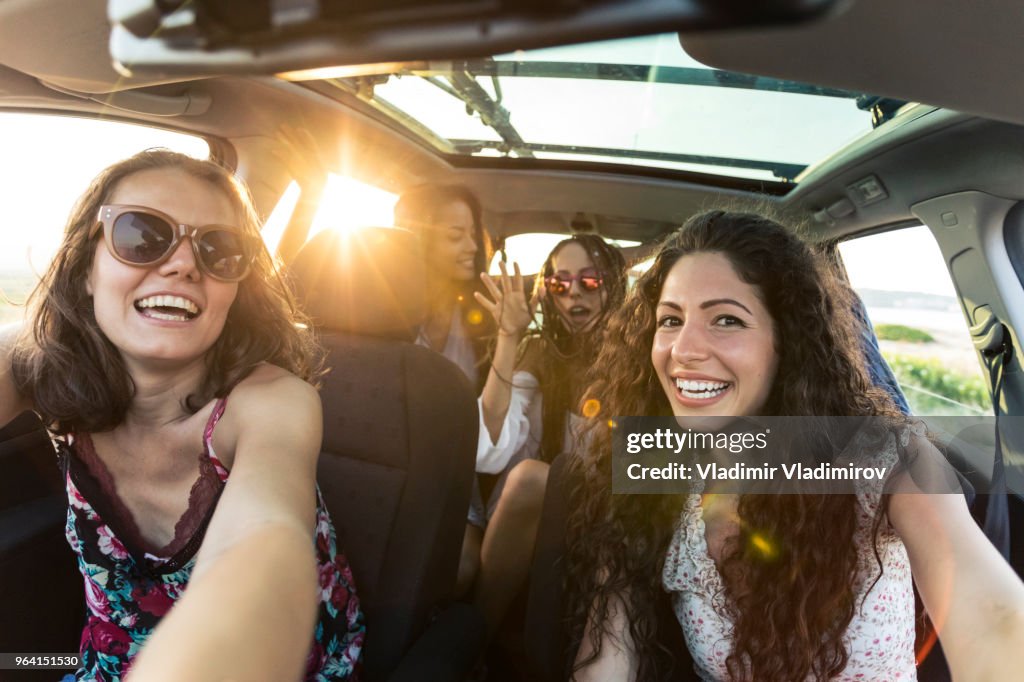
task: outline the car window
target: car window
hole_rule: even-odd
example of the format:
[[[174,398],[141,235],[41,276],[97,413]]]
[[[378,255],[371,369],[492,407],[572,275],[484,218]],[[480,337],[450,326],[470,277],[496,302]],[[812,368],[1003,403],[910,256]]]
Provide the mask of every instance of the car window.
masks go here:
[[[518,263],[522,273],[528,274],[538,273],[551,250],[560,242],[570,237],[565,233],[544,233],[538,232],[513,235],[505,238],[504,248],[507,264]],[[620,247],[627,247],[636,246],[641,242],[626,240],[607,239],[606,241]],[[491,262],[490,269],[491,274],[500,274],[499,263],[501,259],[501,254],[497,252]]]
[[[970,337],[957,295],[938,246],[927,227],[917,226],[848,240],[841,243],[839,248],[850,282],[862,299],[879,341],[882,353],[893,370],[913,412],[920,415],[973,415],[990,413],[992,408],[990,395]]]
[[[398,195],[353,178],[336,174],[328,174],[328,179],[307,237],[307,241],[323,230],[332,229],[347,231],[369,226],[393,226],[393,214]],[[275,252],[301,195],[299,184],[293,181],[289,184],[266,221],[262,230],[265,244],[271,253]]]
[[[24,311],[23,302],[58,248],[66,221],[74,203],[98,172],[109,165],[146,148],[164,147],[200,158],[208,158],[210,149],[207,142],[199,137],[134,124],[52,115],[0,113],[0,149],[4,149],[4,163],[0,165],[0,187],[4,188],[5,222],[0,253],[0,324],[20,319]]]

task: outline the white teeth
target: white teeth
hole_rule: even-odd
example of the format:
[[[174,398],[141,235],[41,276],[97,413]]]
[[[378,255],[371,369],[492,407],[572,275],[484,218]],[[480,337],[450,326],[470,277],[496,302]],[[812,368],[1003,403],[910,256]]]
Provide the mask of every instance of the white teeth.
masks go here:
[[[692,392],[720,391],[730,385],[725,382],[686,380],[677,378],[676,381],[677,386],[680,390]]]
[[[154,311],[149,311],[147,314],[148,317],[156,319],[172,321],[183,321],[188,318],[184,315],[172,315],[158,312]]]
[[[708,381],[686,380],[677,378],[676,383],[677,387],[684,397],[691,399],[711,399],[718,396],[728,388],[729,384],[725,382]]]
[[[158,307],[171,308],[177,308],[185,311],[190,314],[195,315],[199,313],[198,307],[191,301],[179,296],[161,295],[145,297],[136,302],[136,306],[141,309]],[[165,317],[158,318],[161,319],[180,319],[177,317]],[[157,313],[151,311],[150,316],[157,317]]]

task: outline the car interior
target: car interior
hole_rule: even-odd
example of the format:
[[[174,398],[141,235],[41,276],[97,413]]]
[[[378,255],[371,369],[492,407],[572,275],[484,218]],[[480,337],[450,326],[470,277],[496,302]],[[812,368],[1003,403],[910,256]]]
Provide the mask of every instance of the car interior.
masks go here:
[[[982,489],[997,469],[1005,469],[1009,536],[1001,547],[1018,574],[1024,571],[1024,421],[1024,349],[1024,91],[1017,90],[1024,15],[1008,0],[972,4],[953,0],[737,2],[363,2],[253,3],[245,11],[225,2],[101,2],[97,0],[8,0],[0,3],[0,131],[27,116],[46,120],[87,119],[188,134],[206,141],[210,156],[238,172],[267,221],[268,245],[280,260],[328,350],[330,370],[321,392],[326,420],[318,481],[354,570],[368,625],[364,679],[469,679],[484,648],[479,614],[452,599],[477,437],[475,394],[449,361],[413,343],[426,312],[420,263],[408,232],[393,230],[386,211],[359,231],[323,230],[347,224],[360,192],[329,203],[337,177],[392,198],[424,182],[465,185],[480,199],[486,229],[501,258],[534,275],[553,243],[572,233],[595,233],[620,245],[633,267],[641,267],[660,241],[693,214],[718,207],[765,210],[832,254],[862,299],[914,414],[997,419],[997,432],[955,465]],[[76,651],[84,610],[80,579],[63,536],[65,499],[53,449],[38,419],[27,413],[0,432],[0,651]],[[555,461],[529,582],[488,654],[488,680],[564,679],[567,655],[559,612],[566,509],[564,464]],[[30,138],[31,153],[58,165],[77,150]],[[938,648],[918,672],[922,681],[948,679]],[[888,336],[919,326],[932,340],[921,343]],[[41,227],[6,222],[0,238]],[[919,286],[924,259],[941,285]],[[289,129],[308,131],[309,144],[297,144]],[[21,158],[4,154],[12,177]],[[888,275],[907,285],[876,284]]]

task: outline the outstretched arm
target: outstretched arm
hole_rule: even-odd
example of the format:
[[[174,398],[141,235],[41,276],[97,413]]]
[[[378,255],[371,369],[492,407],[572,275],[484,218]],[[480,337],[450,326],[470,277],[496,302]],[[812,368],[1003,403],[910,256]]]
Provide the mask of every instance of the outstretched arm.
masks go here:
[[[622,682],[633,682],[637,679],[638,667],[632,640],[629,633],[629,624],[626,618],[626,607],[622,597],[616,597],[608,601],[608,619],[600,639],[600,650],[595,658],[580,669],[572,677],[573,682],[603,682],[607,680],[618,680]],[[593,612],[588,620],[576,659],[577,665],[592,655],[594,651],[592,641],[594,625]]]
[[[218,427],[216,445],[235,443],[232,471],[200,549],[190,587],[149,639],[133,669],[133,677],[145,680],[299,680],[312,640],[317,603],[317,577],[313,544],[315,509],[315,473],[322,432],[322,414],[318,395],[312,387],[280,369],[264,365],[233,391],[227,411]]]
[[[0,427],[7,424],[24,411],[32,407],[28,400],[24,398],[16,388],[12,373],[12,354],[21,329],[21,323],[17,323],[0,328]]]
[[[975,524],[961,494],[925,494],[916,490],[907,476],[901,483],[901,491],[890,500],[889,519],[907,547],[913,575],[926,609],[936,627],[955,681],[1016,679],[1024,667],[1024,584]],[[919,439],[917,445],[925,456],[941,457],[930,444]]]
[[[133,665],[128,679],[149,682],[247,680],[274,682],[301,679],[305,660],[311,643],[316,609],[316,572],[310,548],[311,535],[288,525],[274,525],[254,530],[222,553],[204,573],[191,581],[184,595],[155,630]]]

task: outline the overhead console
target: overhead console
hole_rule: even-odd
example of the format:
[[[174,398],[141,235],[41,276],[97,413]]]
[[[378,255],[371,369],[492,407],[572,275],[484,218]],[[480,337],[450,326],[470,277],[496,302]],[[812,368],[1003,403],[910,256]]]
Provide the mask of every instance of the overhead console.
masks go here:
[[[934,197],[970,189],[1012,199],[1023,198],[1020,181],[1024,171],[1024,127],[992,121],[955,112],[917,105],[881,128],[875,130],[801,175],[794,190],[780,200],[781,205],[800,220],[807,220],[820,238],[836,238],[861,231],[916,220],[910,207]]]

